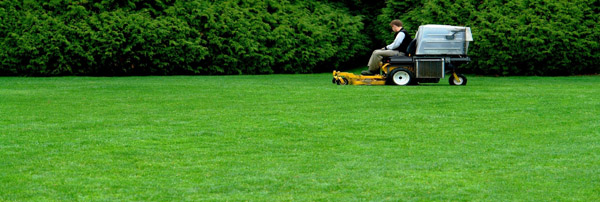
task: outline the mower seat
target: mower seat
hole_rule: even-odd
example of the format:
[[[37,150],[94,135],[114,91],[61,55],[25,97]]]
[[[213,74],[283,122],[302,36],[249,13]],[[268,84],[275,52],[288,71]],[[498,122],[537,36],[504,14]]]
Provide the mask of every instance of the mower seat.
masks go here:
[[[409,56],[414,56],[416,52],[417,43],[416,45],[417,38],[416,40],[416,38],[412,40],[409,44],[407,48],[408,57]]]
[[[412,57],[404,56],[393,56],[389,58],[389,63],[398,64],[411,64],[413,63],[413,59]]]

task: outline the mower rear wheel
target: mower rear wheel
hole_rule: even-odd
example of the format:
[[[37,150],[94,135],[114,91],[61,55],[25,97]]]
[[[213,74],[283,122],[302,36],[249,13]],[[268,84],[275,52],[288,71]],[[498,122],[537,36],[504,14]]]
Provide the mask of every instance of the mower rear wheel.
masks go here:
[[[387,83],[393,85],[409,85],[413,84],[414,77],[412,72],[404,68],[398,68],[393,70],[392,70],[390,74],[388,74]]]

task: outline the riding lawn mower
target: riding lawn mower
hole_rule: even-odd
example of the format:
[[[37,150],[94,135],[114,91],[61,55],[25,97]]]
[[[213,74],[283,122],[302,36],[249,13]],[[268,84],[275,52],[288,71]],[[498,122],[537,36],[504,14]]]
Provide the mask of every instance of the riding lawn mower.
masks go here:
[[[473,41],[472,35],[469,27],[454,26],[446,25],[422,25],[419,28],[415,38],[408,46],[407,50],[408,56],[399,56],[383,57],[380,66],[380,70],[378,74],[372,75],[358,75],[347,72],[333,71],[333,83],[340,85],[412,85],[420,83],[439,83],[440,79],[447,77],[450,85],[467,85],[467,79],[464,75],[457,73],[457,67],[461,64],[467,63],[471,60],[467,55],[469,42]]]

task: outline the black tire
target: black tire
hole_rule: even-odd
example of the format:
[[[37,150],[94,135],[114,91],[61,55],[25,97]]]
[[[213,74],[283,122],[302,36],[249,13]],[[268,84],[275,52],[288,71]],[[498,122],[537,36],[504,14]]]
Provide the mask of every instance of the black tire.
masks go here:
[[[338,79],[334,81],[337,85],[348,85],[348,80],[345,78],[340,78],[342,79]]]
[[[458,77],[460,81],[456,81],[454,78],[454,76],[450,76],[449,79],[449,84],[452,85],[466,85],[467,83],[467,79],[464,75],[460,74],[457,74]]]
[[[387,76],[387,83],[390,85],[410,85],[414,84],[415,80],[414,74],[410,71],[404,68],[399,68],[392,70]]]

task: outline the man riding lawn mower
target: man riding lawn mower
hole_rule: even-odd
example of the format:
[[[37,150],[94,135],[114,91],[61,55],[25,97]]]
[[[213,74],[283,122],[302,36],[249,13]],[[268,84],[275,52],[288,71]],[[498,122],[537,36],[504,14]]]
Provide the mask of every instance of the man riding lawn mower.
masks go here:
[[[383,85],[387,84],[392,85],[409,85],[421,83],[439,83],[440,78],[445,78],[447,74],[450,85],[466,85],[467,79],[465,76],[456,72],[456,67],[461,64],[470,62],[470,59],[467,55],[469,42],[473,41],[472,35],[469,27],[454,26],[446,25],[423,25],[419,27],[416,37],[411,41],[406,50],[407,56],[396,56],[384,57],[379,64],[379,72],[371,72],[375,74],[358,75],[346,72],[333,71],[333,78],[332,82],[339,85]]]

